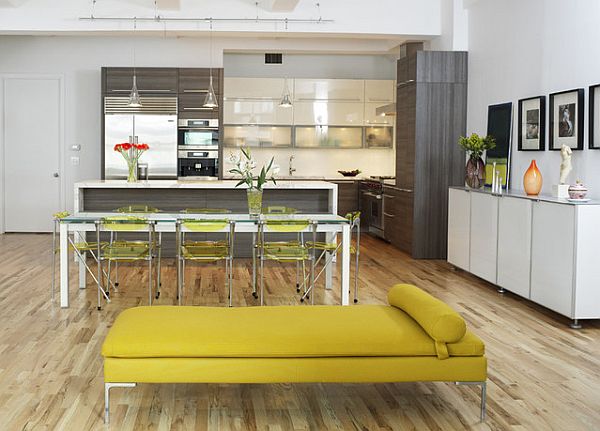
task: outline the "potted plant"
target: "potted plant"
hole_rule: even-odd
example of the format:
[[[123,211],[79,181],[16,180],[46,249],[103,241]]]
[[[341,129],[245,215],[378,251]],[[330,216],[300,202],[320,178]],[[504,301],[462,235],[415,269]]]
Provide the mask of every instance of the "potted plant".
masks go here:
[[[264,184],[271,180],[275,185],[276,183],[274,176],[279,173],[279,167],[274,164],[274,157],[272,157],[268,165],[262,167],[259,174],[255,177],[254,170],[257,166],[256,162],[252,157],[249,148],[241,147],[242,158],[239,154],[231,154],[229,160],[235,167],[228,172],[238,175],[242,177],[240,181],[236,184],[236,187],[247,184],[247,196],[249,212],[250,216],[256,216],[260,215],[262,208],[262,192]]]
[[[475,133],[468,137],[460,136],[458,143],[462,148],[468,152],[469,158],[466,165],[465,176],[465,181],[468,186],[472,188],[481,188],[485,183],[485,165],[482,156],[483,152],[492,149],[496,146],[495,139],[490,135],[483,137]]]
[[[146,144],[141,144],[125,142],[126,143],[115,144],[114,150],[120,153],[123,157],[127,163],[128,167],[128,173],[127,182],[137,182],[137,167],[138,161],[141,156],[150,147]]]

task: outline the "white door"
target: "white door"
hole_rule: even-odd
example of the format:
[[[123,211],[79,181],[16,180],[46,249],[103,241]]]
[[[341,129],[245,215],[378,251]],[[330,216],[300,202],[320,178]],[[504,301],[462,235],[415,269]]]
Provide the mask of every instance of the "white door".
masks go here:
[[[572,309],[575,237],[575,205],[540,202],[535,202],[533,206],[531,282],[531,300],[568,317],[573,317]]]
[[[489,194],[476,192],[471,192],[470,235],[470,272],[485,280],[495,284],[497,281],[496,275],[497,263],[497,243],[498,213],[498,198]]]
[[[60,197],[60,158],[62,109],[61,86],[61,78],[45,78],[5,77],[4,82],[4,167],[4,231],[9,232],[50,232],[52,228],[52,214],[62,209]]]
[[[525,298],[530,298],[531,237],[532,211],[532,200],[508,197],[501,197],[499,201],[498,240],[498,265],[497,284],[502,287]]]
[[[470,207],[471,203],[470,192],[465,190],[453,189],[449,189],[448,228],[448,241],[447,258],[448,262],[467,271],[470,269],[470,219],[471,211]]]

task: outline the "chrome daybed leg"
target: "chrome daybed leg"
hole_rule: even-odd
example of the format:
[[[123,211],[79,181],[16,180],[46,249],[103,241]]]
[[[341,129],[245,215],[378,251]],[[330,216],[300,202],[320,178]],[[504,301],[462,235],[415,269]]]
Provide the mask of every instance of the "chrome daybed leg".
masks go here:
[[[480,417],[481,422],[485,421],[486,415],[487,388],[487,381],[481,382],[455,382],[456,385],[472,385],[481,386],[481,396]]]
[[[109,424],[110,417],[109,414],[110,389],[114,387],[120,387],[127,388],[136,386],[136,383],[105,383],[105,398],[104,421],[105,424]]]

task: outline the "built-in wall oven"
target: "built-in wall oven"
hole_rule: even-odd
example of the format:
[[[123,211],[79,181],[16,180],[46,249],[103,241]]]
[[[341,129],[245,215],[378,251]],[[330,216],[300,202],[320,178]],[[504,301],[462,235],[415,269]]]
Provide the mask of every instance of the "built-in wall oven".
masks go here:
[[[219,175],[219,123],[218,119],[180,119],[178,125],[178,176],[189,178],[216,179]]]

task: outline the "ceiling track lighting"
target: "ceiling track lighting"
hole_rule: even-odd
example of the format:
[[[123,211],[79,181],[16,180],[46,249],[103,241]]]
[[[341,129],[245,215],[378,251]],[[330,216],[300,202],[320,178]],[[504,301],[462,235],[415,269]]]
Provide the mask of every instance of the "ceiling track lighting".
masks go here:
[[[224,18],[202,17],[187,17],[183,18],[173,17],[174,18],[159,16],[157,5],[155,0],[155,12],[153,17],[131,17],[117,16],[101,17],[95,16],[95,0],[93,0],[91,13],[89,16],[79,17],[78,19],[84,21],[132,21],[155,22],[208,22],[212,24],[213,22],[232,23],[279,23],[284,25],[287,30],[288,24],[302,23],[307,24],[317,24],[334,23],[333,19],[323,19],[320,10],[320,3],[315,4],[319,18],[260,18],[257,11],[256,18]],[[258,9],[258,1],[256,5]]]

